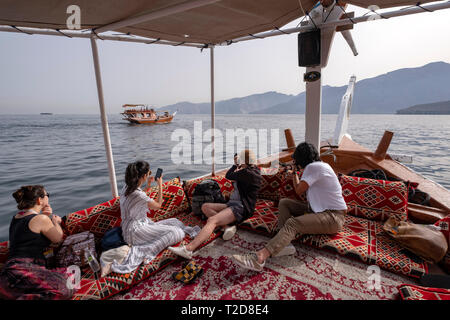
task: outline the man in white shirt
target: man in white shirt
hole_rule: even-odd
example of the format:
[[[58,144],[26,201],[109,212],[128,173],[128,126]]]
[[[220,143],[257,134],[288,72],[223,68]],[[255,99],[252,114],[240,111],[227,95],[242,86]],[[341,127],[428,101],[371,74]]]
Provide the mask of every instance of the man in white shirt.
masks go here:
[[[256,271],[262,271],[267,258],[295,253],[295,247],[290,244],[297,234],[334,234],[340,231],[344,224],[347,207],[342,195],[342,189],[337,177],[330,165],[321,161],[318,151],[312,144],[304,142],[297,146],[292,156],[296,165],[304,169],[301,180],[295,172],[291,173],[296,193],[300,195],[306,192],[308,203],[290,199],[281,199],[279,205],[279,216],[278,225],[279,231],[275,237],[269,241],[263,249],[243,255],[233,255],[235,262],[245,268]]]

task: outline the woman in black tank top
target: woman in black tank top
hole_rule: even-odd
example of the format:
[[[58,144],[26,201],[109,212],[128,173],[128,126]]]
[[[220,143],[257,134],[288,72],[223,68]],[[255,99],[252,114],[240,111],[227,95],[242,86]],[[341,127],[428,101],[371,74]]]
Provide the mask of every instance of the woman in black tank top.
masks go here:
[[[52,210],[49,201],[49,195],[41,184],[33,186],[24,186],[12,194],[18,204],[19,211],[12,219],[9,230],[9,254],[8,259],[3,269],[0,273],[0,298],[7,299],[69,299],[73,294],[73,290],[67,286],[67,279],[66,270],[61,268],[52,270],[46,269],[44,251],[52,243],[57,243],[62,240],[63,232],[60,225],[61,217],[52,214]]]

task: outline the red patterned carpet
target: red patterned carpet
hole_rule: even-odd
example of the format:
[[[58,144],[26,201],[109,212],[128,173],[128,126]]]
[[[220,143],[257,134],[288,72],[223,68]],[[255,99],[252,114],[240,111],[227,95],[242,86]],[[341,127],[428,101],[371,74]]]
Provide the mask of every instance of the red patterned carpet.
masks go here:
[[[368,265],[347,258],[334,253],[316,249],[308,246],[296,244],[297,253],[292,256],[273,258],[266,263],[265,271],[260,273],[245,270],[233,263],[231,255],[235,253],[243,253],[261,248],[269,238],[243,230],[239,230],[235,237],[227,242],[219,239],[199,250],[195,258],[196,263],[204,267],[204,274],[194,283],[187,285],[174,281],[171,277],[172,273],[181,269],[184,260],[179,260],[126,292],[116,295],[111,299],[158,300],[218,300],[222,299],[231,300],[281,300],[337,300],[341,299],[350,300],[363,300],[396,299],[398,295],[397,286],[403,283],[416,283],[413,279],[380,270],[380,290],[370,289],[369,283]]]

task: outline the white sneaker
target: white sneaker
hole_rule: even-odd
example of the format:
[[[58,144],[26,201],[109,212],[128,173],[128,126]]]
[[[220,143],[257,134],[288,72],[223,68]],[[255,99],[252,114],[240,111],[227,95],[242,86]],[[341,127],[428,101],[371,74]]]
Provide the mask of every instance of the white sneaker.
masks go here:
[[[251,252],[243,255],[232,255],[236,264],[244,268],[255,271],[263,271],[265,263],[265,262],[259,264],[257,256],[255,252]]]
[[[280,252],[273,256],[276,257],[284,256],[288,255],[292,255],[296,253],[296,248],[291,244],[289,244],[289,245],[283,248]]]
[[[174,247],[169,246],[168,249],[169,250],[173,253],[177,255],[190,260],[193,256],[193,251],[191,251],[187,250],[185,246],[183,244],[182,246]]]
[[[231,239],[235,234],[237,229],[236,226],[232,226],[224,229],[224,232],[222,236],[223,240],[227,241]]]

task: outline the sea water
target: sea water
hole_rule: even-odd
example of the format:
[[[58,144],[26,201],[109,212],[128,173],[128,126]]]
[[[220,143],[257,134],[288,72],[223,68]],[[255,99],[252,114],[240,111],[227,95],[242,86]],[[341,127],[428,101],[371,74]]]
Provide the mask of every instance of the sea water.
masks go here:
[[[99,115],[56,115],[0,115],[0,241],[7,240],[10,220],[17,210],[12,193],[22,185],[42,183],[50,194],[50,202],[54,213],[62,216],[110,200],[112,196],[101,124]],[[413,163],[407,166],[449,189],[450,185],[450,115],[357,115],[351,115],[348,131],[354,141],[374,152],[385,130],[393,131],[394,135],[388,153],[412,155]],[[139,159],[149,161],[153,173],[159,167],[164,169],[164,181],[178,176],[183,180],[189,179],[209,173],[212,166],[204,162],[175,164],[171,156],[173,149],[180,145],[180,139],[175,133],[184,128],[189,134],[192,159],[198,154],[199,144],[194,148],[195,139],[199,138],[193,124],[201,125],[201,136],[210,136],[206,130],[211,126],[210,115],[187,115],[177,114],[172,123],[161,125],[131,125],[121,119],[119,114],[108,115],[112,149],[119,191],[124,183],[124,174],[127,164]],[[226,129],[253,129],[258,133],[267,131],[269,152],[272,145],[270,138],[273,129],[279,132],[279,148],[285,148],[284,129],[291,128],[296,144],[304,140],[305,115],[243,115],[216,115],[215,126],[225,137]],[[326,139],[333,137],[337,115],[322,115],[321,138]],[[210,141],[204,140],[199,150],[205,154]],[[216,170],[228,167],[227,163],[216,165]],[[231,161],[230,155],[222,155],[227,161]],[[233,142],[223,141],[228,145]]]

